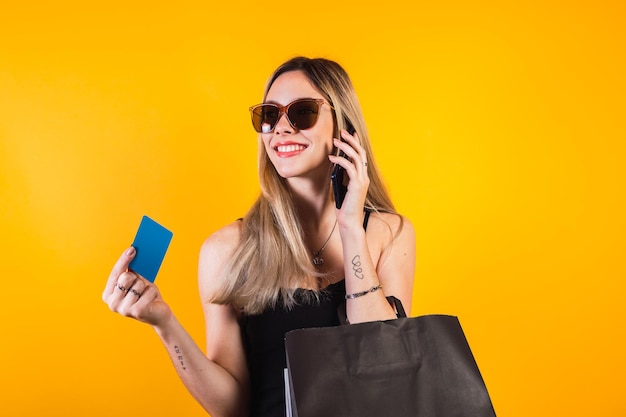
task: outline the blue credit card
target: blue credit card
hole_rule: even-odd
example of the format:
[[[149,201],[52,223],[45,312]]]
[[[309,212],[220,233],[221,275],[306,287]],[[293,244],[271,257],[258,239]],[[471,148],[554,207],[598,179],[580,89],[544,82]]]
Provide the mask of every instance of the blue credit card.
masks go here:
[[[155,282],[154,281],[162,263],[172,238],[173,233],[147,216],[143,216],[132,246],[136,249],[136,254],[128,267],[151,282]]]

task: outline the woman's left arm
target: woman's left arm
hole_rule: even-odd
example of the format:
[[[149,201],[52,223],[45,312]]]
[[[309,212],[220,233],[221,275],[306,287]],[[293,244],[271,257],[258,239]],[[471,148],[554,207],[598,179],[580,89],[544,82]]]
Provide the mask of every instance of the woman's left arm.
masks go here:
[[[342,242],[346,291],[346,309],[348,320],[353,323],[391,319],[396,317],[395,311],[386,300],[386,296],[392,295],[401,300],[405,310],[410,314],[415,265],[415,233],[410,221],[398,215],[387,213],[372,213],[368,225],[367,234],[363,227],[363,209],[369,183],[367,158],[364,150],[360,145],[357,135],[351,135],[342,130],[343,143],[335,139],[335,145],[347,154],[350,159],[333,156],[329,157],[331,161],[344,167],[350,179],[347,194],[341,209],[337,210],[337,218]]]
[[[415,234],[413,226],[409,220],[399,215],[387,214],[381,215],[388,218],[388,222],[384,221],[384,226],[392,236],[391,241],[387,241],[386,247],[381,248],[380,257],[377,263],[377,275],[383,287],[386,296],[394,296],[400,300],[407,314],[411,312],[416,260]]]
[[[367,234],[362,228],[364,236],[358,236],[358,232],[353,236],[348,233],[342,236],[346,279],[346,311],[350,323],[392,319],[397,316],[387,300],[385,296],[394,296],[400,300],[407,314],[411,312],[413,287],[415,268],[415,232],[409,220],[398,215],[385,213],[371,213]]]

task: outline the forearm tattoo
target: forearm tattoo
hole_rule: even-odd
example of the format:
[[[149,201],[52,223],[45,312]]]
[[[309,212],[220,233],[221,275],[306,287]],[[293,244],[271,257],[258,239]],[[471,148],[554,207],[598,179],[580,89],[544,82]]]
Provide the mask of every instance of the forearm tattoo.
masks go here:
[[[182,354],[178,346],[176,344],[174,347],[177,358],[183,370],[186,370],[186,366],[185,366]]]
[[[364,278],[363,270],[361,267],[360,255],[356,255],[352,260],[353,269],[354,273],[357,278],[362,279]]]

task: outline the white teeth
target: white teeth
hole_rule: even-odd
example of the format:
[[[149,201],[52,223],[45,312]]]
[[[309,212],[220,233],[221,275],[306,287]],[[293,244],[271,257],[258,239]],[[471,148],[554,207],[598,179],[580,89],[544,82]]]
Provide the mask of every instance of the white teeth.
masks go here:
[[[284,153],[293,152],[300,150],[304,150],[306,147],[302,145],[294,144],[290,144],[292,145],[283,145],[279,146],[276,148],[278,152]]]

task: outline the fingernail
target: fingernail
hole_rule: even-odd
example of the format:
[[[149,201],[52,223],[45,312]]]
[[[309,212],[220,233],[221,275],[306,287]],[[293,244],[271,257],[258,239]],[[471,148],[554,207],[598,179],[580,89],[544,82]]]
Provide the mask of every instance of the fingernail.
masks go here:
[[[131,247],[127,249],[126,254],[128,256],[134,256],[135,252],[135,248],[131,246]]]

